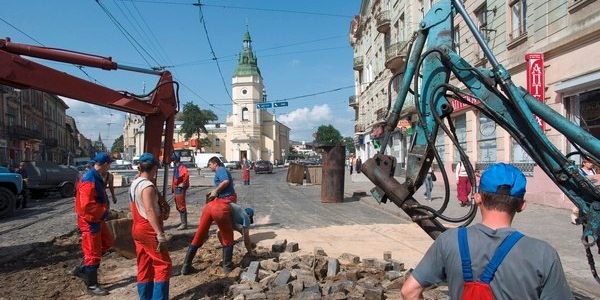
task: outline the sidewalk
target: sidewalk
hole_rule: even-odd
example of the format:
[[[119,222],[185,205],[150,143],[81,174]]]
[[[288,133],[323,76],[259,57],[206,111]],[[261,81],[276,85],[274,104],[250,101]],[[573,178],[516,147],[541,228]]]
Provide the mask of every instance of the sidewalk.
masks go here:
[[[526,235],[546,241],[556,249],[560,256],[563,268],[573,289],[583,292],[594,299],[600,299],[600,285],[592,276],[583,245],[581,243],[581,227],[570,224],[570,210],[528,203],[526,209],[515,217],[513,226]],[[357,194],[366,193],[366,196],[362,197],[360,201],[398,215],[403,219],[410,220],[404,211],[392,203],[380,204],[369,194],[374,185],[364,174],[350,174],[346,171],[345,178],[345,197],[351,197]],[[415,192],[415,199],[420,203],[437,209],[441,206],[445,190],[440,175],[434,185],[432,202],[424,201],[424,186]],[[449,189],[450,201],[445,215],[451,217],[459,217],[468,212],[468,208],[460,207],[456,199],[456,186],[450,185]],[[597,247],[592,247],[592,251],[597,266],[600,265],[600,258]],[[450,223],[440,220],[446,227],[459,227],[462,223]],[[479,211],[473,222],[480,222]],[[405,180],[401,177],[394,177],[401,183]],[[414,229],[421,231],[418,227]]]

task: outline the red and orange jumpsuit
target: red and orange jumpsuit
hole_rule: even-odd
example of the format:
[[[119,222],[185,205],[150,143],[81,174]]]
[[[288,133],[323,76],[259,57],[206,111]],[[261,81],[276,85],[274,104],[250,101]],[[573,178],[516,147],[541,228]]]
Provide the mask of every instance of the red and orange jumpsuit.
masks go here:
[[[186,213],[186,193],[189,186],[189,174],[187,168],[183,164],[179,163],[175,167],[173,171],[172,182],[172,192],[174,193],[174,197],[176,205],[176,209],[181,213]],[[183,184],[183,187],[177,187],[181,184]]]
[[[137,278],[138,292],[142,295],[148,295],[152,296],[165,295],[168,297],[169,281],[172,273],[172,262],[168,250],[157,251],[158,246],[157,235],[147,218],[146,212],[146,208],[142,200],[142,191],[146,188],[154,188],[154,184],[150,180],[140,177],[132,182],[130,192],[130,206],[133,217],[132,235],[136,248],[137,263],[138,271]],[[158,194],[153,201],[153,209],[156,215],[161,217],[158,201]],[[161,227],[163,227],[163,219],[159,218]]]
[[[99,173],[93,168],[82,175],[78,185],[75,201],[75,211],[78,217],[77,220],[78,226],[82,234],[82,249],[84,257],[84,264],[87,269],[98,269],[101,260],[101,256],[113,245],[113,238],[108,229],[104,219],[109,215],[108,204],[108,200],[103,181]]]

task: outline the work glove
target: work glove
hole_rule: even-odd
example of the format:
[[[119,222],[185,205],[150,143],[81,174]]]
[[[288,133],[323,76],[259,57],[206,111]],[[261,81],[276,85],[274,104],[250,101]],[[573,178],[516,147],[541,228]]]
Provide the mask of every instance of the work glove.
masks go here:
[[[185,184],[183,183],[181,183],[176,186],[179,188],[184,188],[185,186]]]
[[[216,189],[214,189],[210,192],[209,197],[210,198],[218,197],[217,196],[218,194]]]
[[[163,251],[167,251],[168,249],[168,240],[169,240],[166,234],[164,233],[160,233],[162,234],[157,234],[156,238],[157,238],[158,245],[156,249],[157,252]]]

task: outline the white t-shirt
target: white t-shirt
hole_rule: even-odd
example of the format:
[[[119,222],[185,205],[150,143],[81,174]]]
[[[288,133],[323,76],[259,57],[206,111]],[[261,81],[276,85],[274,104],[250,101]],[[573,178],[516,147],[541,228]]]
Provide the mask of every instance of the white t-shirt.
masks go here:
[[[139,177],[133,181],[130,188],[130,200],[134,202],[139,213],[144,219],[148,219],[147,217],[146,210],[145,206],[142,200],[142,193],[145,188],[150,187],[154,188],[154,184],[149,180],[143,177]],[[153,202],[153,208],[156,215],[160,215],[160,209],[158,203],[158,194],[155,194],[155,198]]]

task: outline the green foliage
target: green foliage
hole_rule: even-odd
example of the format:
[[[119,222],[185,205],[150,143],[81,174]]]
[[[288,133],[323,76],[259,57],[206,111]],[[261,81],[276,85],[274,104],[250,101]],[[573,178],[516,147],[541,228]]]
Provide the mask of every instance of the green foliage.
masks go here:
[[[183,121],[180,132],[184,134],[184,139],[189,139],[196,134],[199,138],[201,133],[207,134],[208,132],[205,126],[207,123],[218,120],[218,117],[210,110],[202,110],[195,104],[189,102],[184,104],[183,108],[179,115],[178,120]]]
[[[322,125],[318,127],[316,134],[315,142],[321,145],[328,146],[341,145],[343,142],[343,138],[339,131],[330,124],[326,126]]]
[[[124,152],[124,141],[123,134],[116,139],[115,140],[113,143],[110,153],[119,153],[119,154]]]

